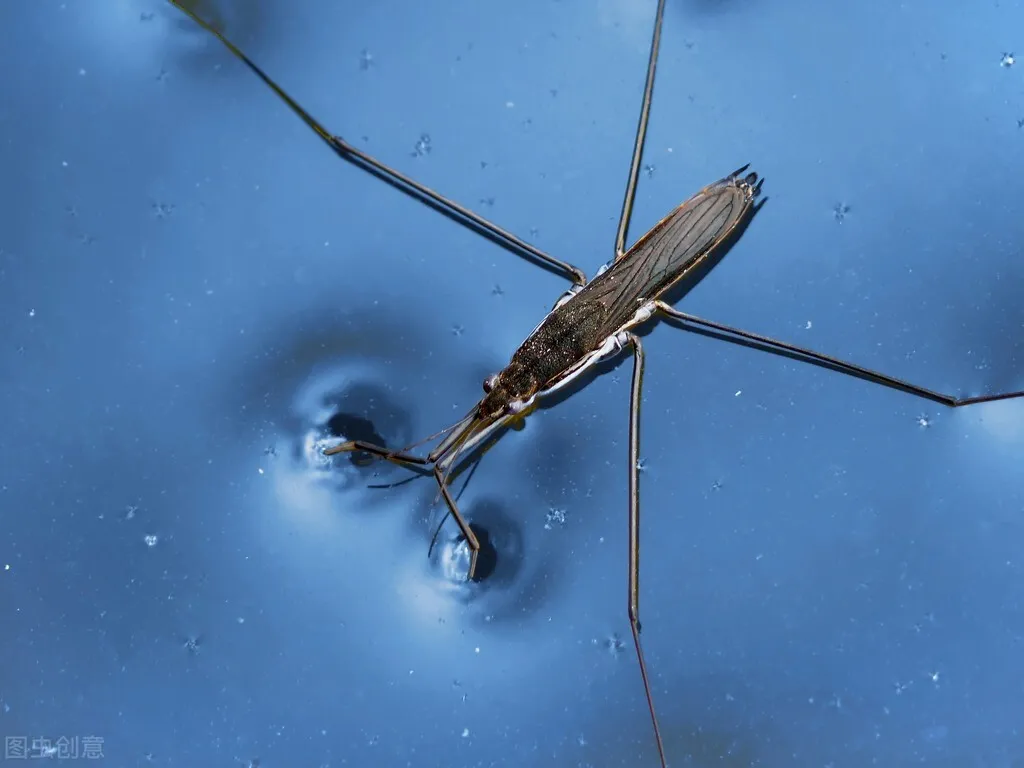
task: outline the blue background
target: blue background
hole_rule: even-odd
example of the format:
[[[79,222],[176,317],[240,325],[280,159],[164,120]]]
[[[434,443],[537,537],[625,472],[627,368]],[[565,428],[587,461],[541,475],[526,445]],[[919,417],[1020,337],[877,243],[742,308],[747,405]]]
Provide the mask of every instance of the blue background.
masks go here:
[[[102,736],[109,765],[196,766],[655,766],[656,755],[626,618],[626,441],[629,359],[490,450],[461,498],[464,510],[494,537],[498,570],[468,595],[444,575],[454,529],[433,561],[425,553],[438,510],[430,480],[370,489],[408,477],[400,468],[318,459],[332,413],[364,418],[390,446],[413,441],[457,419],[565,288],[565,281],[528,264],[339,160],[220,44],[167,4],[4,2],[3,91],[0,120],[0,733],[25,737]],[[1024,766],[1024,401],[948,410],[889,389],[661,325],[646,337],[641,604],[645,644],[670,762],[678,766]],[[691,312],[821,350],[934,388],[966,394],[1024,388],[1023,62],[1001,67],[1002,53],[1024,48],[1024,4],[986,3],[681,0],[670,3],[631,241],[697,189],[749,161],[766,179],[767,203],[736,247],[678,306]],[[333,3],[278,1],[197,5],[332,131],[591,274],[611,256],[645,70],[654,0]]]

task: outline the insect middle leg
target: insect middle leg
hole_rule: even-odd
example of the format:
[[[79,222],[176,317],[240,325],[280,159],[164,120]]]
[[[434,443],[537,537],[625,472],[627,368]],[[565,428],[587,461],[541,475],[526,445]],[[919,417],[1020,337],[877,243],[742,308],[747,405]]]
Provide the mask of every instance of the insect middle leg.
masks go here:
[[[216,29],[179,0],[169,0],[172,4],[220,41],[236,57],[271,89],[294,113],[343,159],[368,172],[403,192],[485,237],[529,260],[562,274],[575,285],[581,286],[587,282],[585,273],[574,265],[549,255],[458,203],[440,194],[360,150],[341,137],[331,133],[297,102],[288,93],[241,50]]]

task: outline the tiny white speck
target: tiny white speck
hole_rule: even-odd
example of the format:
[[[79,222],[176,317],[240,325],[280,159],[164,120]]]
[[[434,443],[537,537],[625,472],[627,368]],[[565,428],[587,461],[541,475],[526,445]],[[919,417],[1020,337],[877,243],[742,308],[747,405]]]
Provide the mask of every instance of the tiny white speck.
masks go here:
[[[742,394],[742,390],[737,390],[734,396],[734,397],[738,397]]]
[[[513,101],[507,101],[505,104],[506,108],[514,108],[515,105]]]
[[[479,654],[481,649],[479,647],[475,647],[474,652],[475,650],[475,653]]]
[[[812,321],[808,320],[805,325],[805,330],[810,330],[812,327]]]
[[[5,564],[4,570],[7,571],[9,571],[11,566],[9,565],[11,564]]]
[[[245,618],[243,617],[236,617],[238,618],[236,620],[239,625],[244,624],[245,620]]]
[[[262,475],[264,474],[264,470],[262,468],[258,468],[258,472],[261,476]]]
[[[34,308],[29,310],[29,317],[34,317],[36,313],[34,309]]]
[[[68,167],[68,162],[66,161],[62,161],[62,166],[64,167]]]
[[[464,728],[462,732],[462,738],[468,738],[470,734],[470,732],[468,728]]]

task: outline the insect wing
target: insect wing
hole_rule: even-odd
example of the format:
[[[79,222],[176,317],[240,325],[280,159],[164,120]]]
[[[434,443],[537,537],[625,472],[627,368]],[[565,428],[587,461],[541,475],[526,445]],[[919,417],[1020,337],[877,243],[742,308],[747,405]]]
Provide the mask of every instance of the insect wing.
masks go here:
[[[617,330],[630,318],[640,305],[657,297],[673,285],[732,233],[752,209],[762,183],[754,172],[740,179],[744,168],[714,184],[708,186],[684,202],[652,228],[606,272],[593,280],[581,293],[580,299],[599,301],[605,308],[605,322],[609,334]]]

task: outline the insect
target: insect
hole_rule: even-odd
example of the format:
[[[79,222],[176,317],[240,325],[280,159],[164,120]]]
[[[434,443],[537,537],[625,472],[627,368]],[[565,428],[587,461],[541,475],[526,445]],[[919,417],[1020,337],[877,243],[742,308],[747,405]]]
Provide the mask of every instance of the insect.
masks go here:
[[[362,441],[347,441],[326,450],[327,455],[363,451],[394,463],[430,467],[440,493],[471,554],[466,578],[474,577],[480,545],[449,490],[449,481],[460,461],[537,407],[543,399],[592,372],[598,364],[629,350],[633,355],[628,445],[629,523],[628,617],[661,764],[667,764],[640,638],[639,601],[639,422],[644,364],[643,346],[633,329],[660,318],[686,330],[709,332],[724,340],[749,345],[890,387],[951,407],[1022,396],[1017,392],[961,398],[937,392],[830,356],[678,311],[664,300],[664,294],[681,280],[695,275],[697,269],[738,235],[759,207],[762,179],[746,165],[688,198],[629,248],[625,247],[637,187],[653,93],[665,2],[660,0],[656,10],[639,120],[616,238],[614,259],[588,281],[582,270],[537,249],[507,231],[379,161],[326,130],[236,46],[191,11],[170,0],[210,32],[266,84],[339,156],[513,251],[567,277],[572,285],[512,355],[507,367],[483,381],[484,394],[463,418],[422,442],[442,438],[426,456],[392,449]]]

